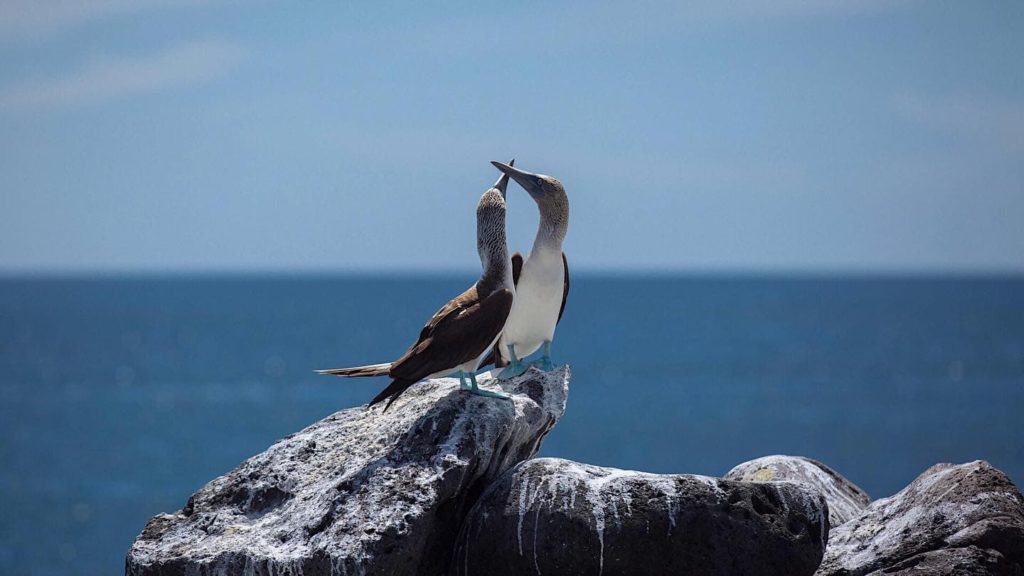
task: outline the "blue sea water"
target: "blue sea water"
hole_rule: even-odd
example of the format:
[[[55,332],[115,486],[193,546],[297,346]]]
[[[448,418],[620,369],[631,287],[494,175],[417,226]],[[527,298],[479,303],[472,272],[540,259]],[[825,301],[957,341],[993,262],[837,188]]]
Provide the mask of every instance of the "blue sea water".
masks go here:
[[[896,492],[932,463],[987,459],[1021,485],[1024,475],[1024,278],[755,278],[577,275],[554,349],[555,361],[571,363],[573,376],[567,414],[545,442],[541,454],[630,469],[721,475],[743,460],[774,453],[805,454],[828,463],[878,498]],[[125,552],[152,514],[179,509],[193,491],[281,437],[337,410],[367,402],[385,381],[348,381],[314,375],[312,369],[388,360],[401,353],[436,308],[471,282],[471,277],[403,277],[259,277],[0,281],[0,574],[109,574],[122,572]]]

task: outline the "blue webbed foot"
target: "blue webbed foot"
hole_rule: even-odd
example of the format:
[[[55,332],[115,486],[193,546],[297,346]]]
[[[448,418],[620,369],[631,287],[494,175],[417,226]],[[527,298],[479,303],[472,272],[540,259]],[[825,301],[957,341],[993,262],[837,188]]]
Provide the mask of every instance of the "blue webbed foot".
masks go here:
[[[508,345],[510,359],[510,363],[502,370],[500,372],[497,377],[498,380],[507,380],[522,375],[529,367],[529,365],[524,363],[515,355],[514,344]]]
[[[460,390],[471,390],[472,388],[467,379],[467,373],[463,371],[460,371],[456,373],[459,379],[460,383]]]
[[[522,375],[529,367],[529,365],[516,360],[501,370],[497,377],[500,380],[507,380]]]
[[[471,382],[471,387],[469,391],[473,394],[481,396],[509,400],[511,400],[511,395],[506,393],[488,390],[479,387],[474,373],[470,373],[469,378]]]
[[[541,358],[533,362],[532,365],[542,371],[548,372],[554,370],[554,365],[551,360],[550,353],[551,341],[544,341],[543,348],[543,353]]]
[[[546,372],[554,370],[554,365],[549,357],[544,356],[530,364],[542,371]]]

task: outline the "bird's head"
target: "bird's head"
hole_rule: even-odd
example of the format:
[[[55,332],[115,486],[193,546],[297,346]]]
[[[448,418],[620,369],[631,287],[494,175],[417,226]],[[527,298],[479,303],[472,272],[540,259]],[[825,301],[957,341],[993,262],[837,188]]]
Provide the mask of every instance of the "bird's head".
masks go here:
[[[523,171],[509,164],[505,164],[495,161],[490,162],[505,175],[516,181],[539,204],[555,199],[565,198],[566,194],[563,186],[558,180],[550,176]]]

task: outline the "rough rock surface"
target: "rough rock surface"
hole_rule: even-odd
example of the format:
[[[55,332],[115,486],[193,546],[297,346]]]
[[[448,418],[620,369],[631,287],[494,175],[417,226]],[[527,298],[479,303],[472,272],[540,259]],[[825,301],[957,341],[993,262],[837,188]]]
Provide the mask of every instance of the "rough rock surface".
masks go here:
[[[593,466],[560,459],[541,458],[525,462],[506,473],[485,492],[466,519],[455,551],[454,570],[456,574],[510,574],[607,575],[683,574],[690,575],[745,574],[798,576],[814,574],[824,552],[828,532],[827,503],[820,493],[797,483],[745,483],[692,475],[659,475]]]
[[[796,456],[773,455],[755,459],[736,466],[725,475],[724,479],[750,482],[783,481],[801,482],[811,485],[820,492],[828,502],[830,528],[834,529],[859,514],[871,501],[869,496],[857,486],[821,462],[809,458]]]
[[[1011,481],[1001,472],[983,460],[960,465],[940,464],[931,467],[896,495],[873,502],[857,517],[832,531],[825,558],[818,572],[819,576],[894,574],[929,576],[961,574],[982,575],[1024,575],[1024,499]]]
[[[569,375],[568,367],[544,374],[534,369],[502,386],[515,397],[513,402],[475,396],[459,390],[457,379],[437,379],[414,385],[384,414],[379,407],[346,409],[280,441],[197,491],[180,512],[155,516],[135,541],[126,560],[127,575],[298,574],[445,574],[461,521],[487,485],[514,464],[532,456],[566,407]]]

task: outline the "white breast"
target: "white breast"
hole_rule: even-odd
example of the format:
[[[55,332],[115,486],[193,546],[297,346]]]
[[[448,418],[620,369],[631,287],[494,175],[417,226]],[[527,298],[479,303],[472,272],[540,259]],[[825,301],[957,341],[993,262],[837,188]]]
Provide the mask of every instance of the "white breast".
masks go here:
[[[525,260],[516,288],[515,299],[503,332],[500,351],[507,360],[507,344],[514,344],[517,356],[522,358],[536,351],[545,341],[553,338],[563,297],[564,283],[564,267],[561,252],[547,251],[535,251]]]

